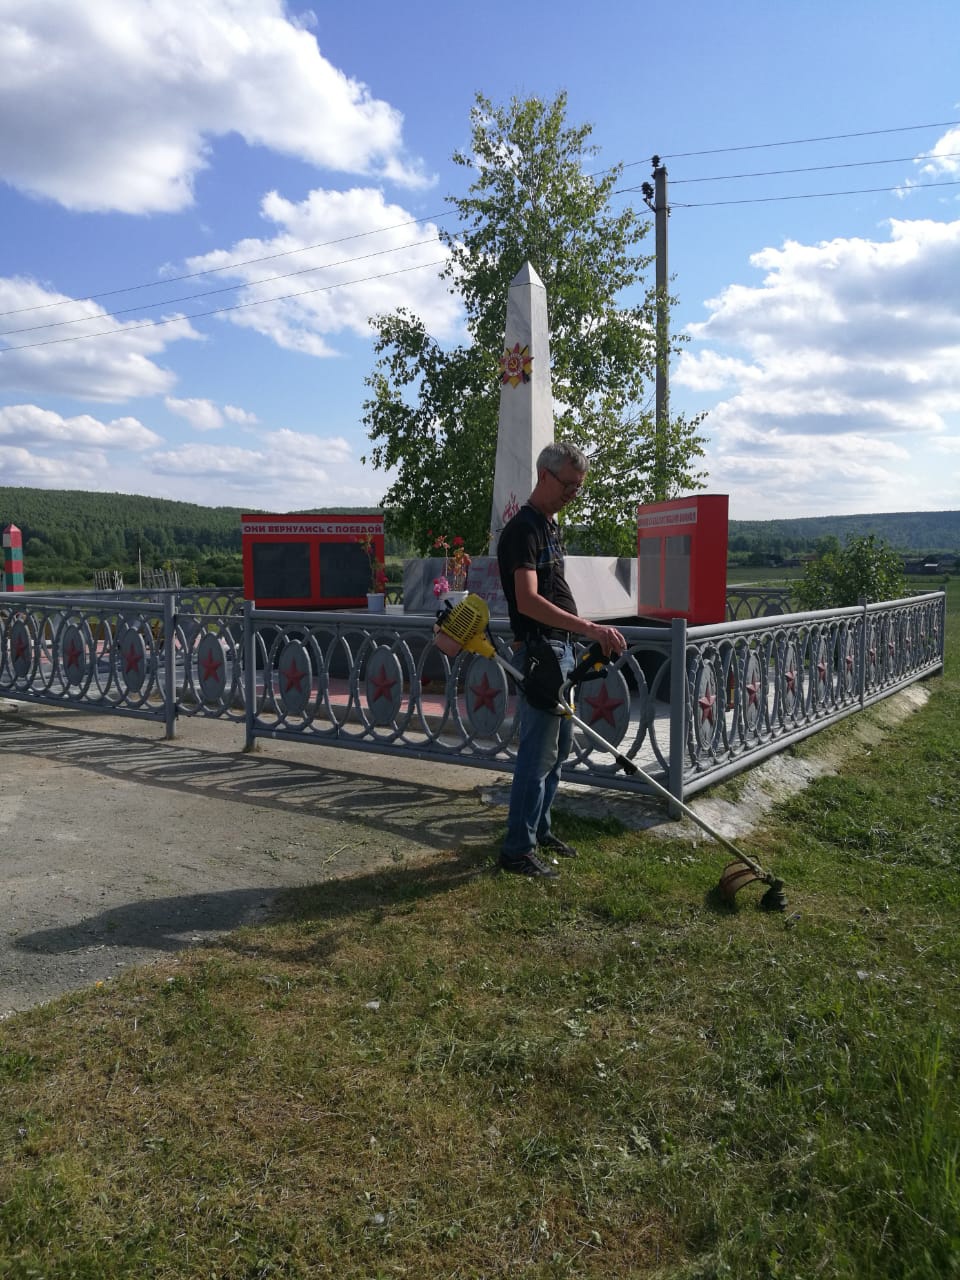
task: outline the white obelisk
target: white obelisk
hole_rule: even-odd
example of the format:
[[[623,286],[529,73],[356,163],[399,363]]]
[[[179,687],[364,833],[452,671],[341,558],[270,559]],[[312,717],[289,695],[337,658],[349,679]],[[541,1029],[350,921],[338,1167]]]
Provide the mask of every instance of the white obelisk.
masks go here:
[[[536,460],[542,448],[554,439],[554,429],[546,290],[533,267],[527,261],[512,281],[508,292],[504,350],[500,364],[501,383],[498,434],[491,520],[490,555],[495,555],[500,532],[507,521],[528,497],[536,482]]]

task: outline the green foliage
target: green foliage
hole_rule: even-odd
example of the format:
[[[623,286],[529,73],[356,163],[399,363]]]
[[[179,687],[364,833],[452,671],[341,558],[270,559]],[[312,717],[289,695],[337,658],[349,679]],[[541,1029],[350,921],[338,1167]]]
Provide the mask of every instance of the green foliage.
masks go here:
[[[589,141],[591,127],[567,125],[565,93],[550,102],[513,99],[505,109],[478,94],[471,115],[471,147],[452,156],[474,176],[466,197],[448,197],[460,217],[459,229],[439,232],[451,255],[444,274],[464,302],[469,343],[446,350],[427,332],[421,319],[406,310],[375,318],[377,363],[367,382],[372,391],[363,416],[373,442],[370,457],[379,468],[397,468],[398,478],[385,497],[399,532],[427,552],[429,528],[458,528],[472,551],[484,550],[488,541],[499,402],[498,364],[503,349],[508,285],[528,260],[547,288],[552,384],[556,405],[556,437],[574,440],[592,459],[591,473],[572,514],[584,550],[633,553],[635,506],[652,498],[653,420],[642,406],[655,370],[654,290],[648,287],[640,305],[620,305],[623,293],[642,287],[651,259],[638,251],[649,225],[629,206],[614,213],[610,201],[623,173],[619,165],[592,177],[588,170],[597,150]],[[702,451],[697,425],[678,416],[669,428],[669,480],[671,494],[699,487],[691,466]]]
[[[824,539],[825,549],[819,558],[808,565],[802,579],[797,585],[795,594],[800,608],[806,610],[851,606],[863,599],[872,601],[896,599],[904,593],[904,581],[902,563],[899,555],[871,535],[855,539],[841,550],[835,540]]]

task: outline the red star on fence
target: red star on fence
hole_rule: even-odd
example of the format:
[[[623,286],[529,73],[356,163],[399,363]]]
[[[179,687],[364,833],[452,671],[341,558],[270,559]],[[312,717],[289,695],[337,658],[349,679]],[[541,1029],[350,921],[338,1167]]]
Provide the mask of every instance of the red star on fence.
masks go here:
[[[75,639],[71,639],[71,641],[65,652],[65,662],[66,668],[70,670],[79,669],[80,665],[80,660],[83,655],[83,648]]]
[[[223,665],[222,661],[218,660],[213,652],[208,650],[208,651],[201,661],[201,679],[203,683],[212,680],[217,679],[220,671]]]
[[[701,721],[708,721],[714,724],[714,705],[716,701],[716,695],[706,692],[698,701],[700,712]]]
[[[300,693],[302,682],[307,677],[307,671],[299,669],[295,662],[291,659],[290,664],[286,670],[280,673],[286,682],[284,691],[288,691],[295,688]]]
[[[124,651],[124,675],[129,674],[131,671],[139,673],[140,665],[143,656],[138,652],[136,642],[131,642]]]
[[[784,678],[787,690],[790,693],[795,692],[796,682],[796,671],[791,669],[784,673]]]
[[[594,724],[601,719],[607,721],[611,727],[615,727],[614,711],[623,704],[623,699],[617,700],[611,699],[605,685],[601,685],[598,693],[593,697],[586,697],[585,701],[594,710],[589,723]]]
[[[476,712],[482,708],[488,710],[492,713],[496,713],[495,701],[502,691],[490,683],[486,672],[484,672],[479,685],[470,685],[470,690],[475,698],[472,711]]]
[[[758,681],[754,681],[745,685],[745,690],[747,694],[748,706],[754,705],[758,704],[758,697],[760,686]]]
[[[371,701],[375,702],[382,697],[389,702],[392,700],[392,690],[396,682],[396,678],[390,678],[384,664],[378,673],[374,674],[371,679],[371,683],[375,692]]]
[[[22,632],[18,632],[14,641],[13,647],[14,653],[14,659],[18,660],[25,656],[28,652],[28,644],[26,636]]]

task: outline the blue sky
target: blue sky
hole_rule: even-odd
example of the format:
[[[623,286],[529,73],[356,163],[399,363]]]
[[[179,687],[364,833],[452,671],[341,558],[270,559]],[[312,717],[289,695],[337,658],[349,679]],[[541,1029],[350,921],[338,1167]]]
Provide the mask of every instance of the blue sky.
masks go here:
[[[468,144],[472,98],[569,94],[568,121],[592,124],[598,168],[625,162],[624,187],[648,180],[652,154],[664,156],[670,180],[669,265],[678,302],[672,324],[691,338],[671,370],[672,408],[706,416],[708,491],[728,493],[734,519],[960,507],[960,7],[953,1],[692,0],[671,6],[615,0],[594,9],[565,0],[507,8],[373,0],[354,6],[255,0],[0,0],[0,484],[121,491],[220,505],[280,510],[378,502],[390,478],[360,463],[369,445],[360,418],[373,358],[368,316],[404,305],[417,311],[440,340],[456,342],[463,317],[436,271],[444,253],[435,238],[446,195],[463,193],[468,178],[448,157]]]

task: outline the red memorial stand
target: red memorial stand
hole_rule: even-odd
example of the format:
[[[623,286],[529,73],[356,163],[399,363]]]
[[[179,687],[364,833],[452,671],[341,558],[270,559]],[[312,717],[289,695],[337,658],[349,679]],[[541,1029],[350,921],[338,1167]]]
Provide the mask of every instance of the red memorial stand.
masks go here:
[[[346,514],[303,515],[295,514],[243,514],[241,518],[244,595],[262,608],[331,609],[365,606],[371,586],[371,560],[363,540],[370,540],[376,561],[384,562],[384,522],[382,516]]]
[[[726,614],[726,574],[728,531],[728,495],[695,495],[665,502],[643,505],[638,508],[638,616],[658,619],[685,618],[690,625],[723,622]]]

